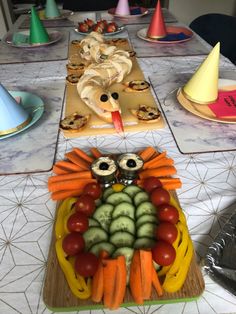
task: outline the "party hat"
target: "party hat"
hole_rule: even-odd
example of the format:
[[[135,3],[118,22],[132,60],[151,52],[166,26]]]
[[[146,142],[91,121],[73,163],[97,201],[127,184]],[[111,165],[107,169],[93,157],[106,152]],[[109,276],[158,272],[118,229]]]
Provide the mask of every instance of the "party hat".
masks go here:
[[[217,43],[210,53],[196,71],[192,77],[182,89],[184,96],[188,99],[199,104],[208,104],[216,101],[218,97],[218,87],[219,67],[220,47],[220,43]]]
[[[115,13],[115,14],[120,15],[124,15],[122,16],[129,15],[130,15],[130,10],[128,0],[119,0],[119,1],[116,8]]]
[[[47,0],[46,2],[45,13],[45,17],[48,18],[52,18],[59,17],[61,15],[56,3],[55,0]]]
[[[38,44],[45,43],[49,42],[49,36],[38,15],[35,9],[36,8],[32,6],[31,10],[30,27],[30,43],[33,44]]]
[[[12,133],[17,131],[26,126],[31,120],[30,116],[29,115],[24,109],[11,95],[5,88],[1,83],[0,86],[0,135],[3,135]]]
[[[147,37],[156,39],[165,37],[167,34],[161,7],[161,3],[160,0],[158,0],[154,13],[149,26],[147,33]]]

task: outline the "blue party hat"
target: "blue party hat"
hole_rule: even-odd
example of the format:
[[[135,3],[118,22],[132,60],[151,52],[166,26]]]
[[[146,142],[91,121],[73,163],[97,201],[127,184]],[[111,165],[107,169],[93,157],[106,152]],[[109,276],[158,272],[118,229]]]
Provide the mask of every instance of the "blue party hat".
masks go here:
[[[0,83],[0,135],[4,135],[12,133],[17,131],[26,126],[31,120],[31,118],[21,105],[21,104],[16,101],[14,97],[12,97],[10,93],[6,90],[4,86]]]

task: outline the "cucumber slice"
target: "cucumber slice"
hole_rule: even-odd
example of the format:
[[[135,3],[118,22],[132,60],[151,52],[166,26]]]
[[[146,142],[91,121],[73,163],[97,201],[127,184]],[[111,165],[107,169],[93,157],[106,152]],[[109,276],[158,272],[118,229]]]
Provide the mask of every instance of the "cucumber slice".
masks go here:
[[[131,185],[127,186],[126,188],[124,188],[122,192],[123,192],[127,194],[132,198],[139,192],[144,191],[141,188],[135,185]]]
[[[149,214],[145,214],[141,216],[137,219],[136,224],[136,228],[139,228],[142,224],[147,223],[152,223],[156,224],[157,222],[157,217],[154,215]]]
[[[126,267],[127,274],[126,279],[126,283],[128,286],[129,282],[130,266],[132,259],[134,251],[134,249],[133,248],[125,247],[119,247],[121,248],[117,248],[113,254],[112,257],[117,258],[115,257],[123,255],[125,257]]]
[[[156,215],[156,211],[157,211],[156,207],[150,202],[148,201],[146,201],[142,203],[137,207],[136,212],[136,219],[137,219],[141,216],[147,214],[152,215]]]
[[[115,246],[111,243],[104,241],[97,243],[92,246],[89,250],[89,251],[93,253],[97,256],[99,256],[100,251],[105,250],[107,253],[108,251],[109,256],[113,256],[112,255],[115,250]]]
[[[129,195],[123,192],[114,192],[114,193],[110,195],[106,198],[106,202],[113,205],[116,205],[122,202],[124,202],[131,203],[132,205],[132,200]]]
[[[156,224],[150,223],[146,223],[142,225],[137,229],[137,238],[145,237],[154,238],[154,235],[156,227],[157,227]]]
[[[133,235],[125,231],[118,231],[114,233],[110,236],[110,241],[109,241],[117,247],[128,247],[132,248],[135,238]]]
[[[134,204],[137,206],[146,201],[149,201],[149,196],[147,192],[143,191],[139,192],[135,195],[133,201],[134,199]]]
[[[86,249],[88,250],[95,244],[102,241],[108,241],[108,234],[102,228],[93,226],[95,227],[90,227],[83,235],[85,242]]]
[[[91,217],[88,219],[89,223],[89,227],[98,226],[96,227],[101,227],[100,223],[95,219]]]
[[[133,220],[129,217],[125,216],[119,216],[119,217],[113,220],[112,221],[110,225],[109,230],[111,234],[115,233],[117,231],[126,231],[134,235],[135,235],[135,224]]]
[[[104,230],[108,231],[109,230],[109,226],[111,222],[112,213],[114,206],[110,204],[103,204],[97,208],[94,213],[92,217],[98,221]]]
[[[119,203],[121,204],[116,205],[112,213],[112,219],[114,219],[118,217],[119,216],[124,215],[130,217],[132,219],[136,218],[135,217],[135,208],[132,204],[125,202]]]
[[[114,193],[114,191],[111,185],[110,187],[106,188],[103,193],[103,200],[106,201],[106,198],[110,195]]]
[[[153,239],[146,237],[141,237],[137,239],[136,239],[134,243],[134,248],[137,249],[145,249],[152,248],[156,243],[157,242]]]

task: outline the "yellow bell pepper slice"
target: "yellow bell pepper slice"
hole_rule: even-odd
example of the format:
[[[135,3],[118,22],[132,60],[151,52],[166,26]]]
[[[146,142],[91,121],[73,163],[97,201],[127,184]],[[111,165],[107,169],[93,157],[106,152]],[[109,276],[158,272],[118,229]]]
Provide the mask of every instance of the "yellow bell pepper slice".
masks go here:
[[[173,293],[181,289],[186,279],[191,262],[193,255],[194,251],[193,244],[190,238],[189,239],[188,244],[188,248],[186,254],[182,260],[181,265],[177,273],[173,274],[171,274],[167,273],[162,287],[166,292]]]
[[[112,185],[112,190],[113,188],[114,192],[121,192],[125,187],[126,186],[120,183],[116,183]]]
[[[176,224],[176,227],[178,232],[176,240],[173,242],[172,246],[173,246],[176,251],[177,249],[177,248],[179,244],[179,243],[181,240],[181,232],[178,226],[178,224]],[[172,264],[167,266],[163,266],[158,272],[158,275],[159,277],[165,275],[169,270],[173,264],[172,262]]]
[[[178,227],[181,233],[182,240],[180,244],[176,249],[176,256],[175,260],[170,268],[168,272],[169,275],[173,275],[177,273],[183,261],[183,257],[184,257],[186,252],[188,248],[189,236],[187,228],[182,223],[178,222]]]
[[[186,218],[183,211],[179,205],[176,199],[171,195],[170,196],[170,204],[175,207],[176,207],[177,211],[178,209],[179,215],[179,220],[182,224],[187,225]]]
[[[86,285],[85,279],[81,276],[77,274],[75,274],[74,268],[71,263],[67,260],[64,252],[62,246],[62,238],[56,241],[55,247],[58,260],[61,268],[66,278],[68,284],[73,294],[77,297],[81,299],[88,299],[91,295],[91,284],[90,280]]]
[[[68,214],[70,213],[72,205],[77,201],[77,198],[73,198],[75,197],[71,198],[68,198],[64,200],[63,201],[60,205],[57,211],[57,216],[55,226],[55,231],[56,239],[60,239],[61,238],[65,235],[64,222],[64,217]]]

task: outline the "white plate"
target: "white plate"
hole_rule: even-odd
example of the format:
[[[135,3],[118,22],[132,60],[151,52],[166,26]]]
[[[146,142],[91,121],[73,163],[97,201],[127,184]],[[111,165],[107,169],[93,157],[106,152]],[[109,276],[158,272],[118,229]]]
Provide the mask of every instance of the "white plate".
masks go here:
[[[31,118],[31,119],[30,123],[25,126],[21,129],[15,132],[8,134],[0,136],[0,140],[10,137],[22,132],[27,129],[34,125],[41,117],[43,115],[44,109],[44,104],[42,99],[38,96],[37,95],[26,92],[20,91],[9,91],[10,94],[14,97],[20,97],[21,99],[21,103],[23,107],[29,114]]]
[[[188,111],[197,116],[208,120],[223,123],[231,124],[235,124],[236,122],[236,118],[234,117],[230,118],[217,118],[213,112],[209,109],[207,105],[202,105],[189,101],[187,98],[183,97],[177,97],[179,104]],[[232,90],[236,89],[236,82],[235,80],[223,79],[219,79],[219,88],[222,90]],[[179,95],[179,90],[177,92]]]
[[[74,14],[72,11],[68,10],[59,10],[61,14],[60,16],[51,18],[46,18],[44,15],[44,11],[46,10],[42,10],[38,12],[41,20],[60,20],[69,18],[70,16]]]
[[[133,19],[141,17],[145,15],[149,14],[149,10],[147,8],[141,7],[140,6],[141,12],[140,14],[126,15],[121,15],[115,14],[115,12],[116,8],[112,8],[108,10],[108,13],[117,18],[129,19]],[[133,9],[136,7],[131,7],[131,9]]]
[[[5,37],[3,40],[5,43],[13,47],[22,48],[35,48],[43,46],[45,46],[58,42],[62,37],[62,33],[57,31],[48,31],[49,37],[49,42],[36,44],[27,44],[29,43],[15,44],[13,41],[12,42],[14,33],[11,33],[6,36]],[[25,31],[23,31],[17,32],[25,35],[29,35],[29,30]]]
[[[110,36],[115,35],[121,32],[125,29],[125,26],[121,25],[118,25],[118,27],[117,31],[113,32],[106,32],[102,34],[105,36]],[[73,29],[75,30],[75,32],[81,35],[85,35],[84,36],[88,35],[91,31],[87,32],[80,32],[77,28]],[[109,21],[108,22],[109,24]]]

